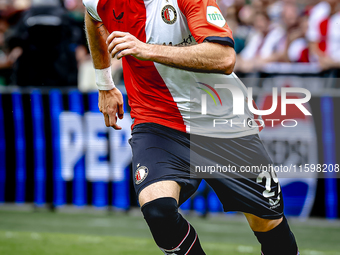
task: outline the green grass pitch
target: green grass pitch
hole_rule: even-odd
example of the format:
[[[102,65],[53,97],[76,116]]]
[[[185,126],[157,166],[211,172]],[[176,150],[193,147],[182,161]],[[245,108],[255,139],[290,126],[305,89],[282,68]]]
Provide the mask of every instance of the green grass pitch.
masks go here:
[[[65,212],[54,213],[44,212],[10,211],[2,210],[0,205],[0,255],[7,255],[110,255],[161,255],[162,253],[155,245],[141,214],[137,213],[130,214],[114,213],[109,214],[101,213],[87,213],[80,211],[75,213]],[[260,248],[255,237],[246,222],[243,216],[218,216],[205,219],[194,217],[186,217],[195,226],[207,255],[236,255],[240,254],[259,255]],[[301,255],[340,255],[340,221],[310,220],[303,222],[292,220],[291,227],[294,232],[300,247]]]

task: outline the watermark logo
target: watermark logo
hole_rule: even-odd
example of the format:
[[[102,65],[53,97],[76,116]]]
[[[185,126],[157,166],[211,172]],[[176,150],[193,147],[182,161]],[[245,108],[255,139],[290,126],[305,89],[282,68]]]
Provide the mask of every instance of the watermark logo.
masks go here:
[[[222,101],[216,89],[228,89],[232,95],[233,107],[233,115],[244,115],[245,102],[248,104],[249,111],[255,115],[269,115],[275,112],[278,106],[278,88],[272,88],[272,99],[273,99],[271,108],[266,110],[259,110],[253,103],[253,91],[250,86],[247,90],[247,96],[245,100],[245,95],[241,89],[241,88],[231,84],[215,84],[214,87],[204,83],[198,82],[200,84],[205,86],[211,90],[216,95],[220,102],[222,107]],[[281,90],[281,115],[287,115],[287,105],[291,104],[296,106],[304,115],[312,115],[306,108],[303,104],[308,102],[311,98],[311,94],[308,90],[303,88],[289,87],[282,87]],[[207,95],[202,93],[201,98],[201,114],[206,116],[207,112]],[[210,91],[204,88],[196,87],[207,93],[213,100],[216,106],[217,103],[214,97]],[[304,94],[304,97],[298,98],[287,98],[288,93],[298,94]]]
[[[206,88],[196,87],[199,89],[205,92],[211,97],[217,107],[217,103],[214,96],[213,95],[208,89],[209,89],[212,91],[215,94],[219,101],[221,106],[223,106],[222,101],[219,95],[215,89],[211,86],[207,84],[201,82],[197,82],[197,83],[202,85],[208,88],[207,90]],[[202,115],[206,115],[207,113],[207,96],[206,94],[202,94],[201,97],[201,105]]]

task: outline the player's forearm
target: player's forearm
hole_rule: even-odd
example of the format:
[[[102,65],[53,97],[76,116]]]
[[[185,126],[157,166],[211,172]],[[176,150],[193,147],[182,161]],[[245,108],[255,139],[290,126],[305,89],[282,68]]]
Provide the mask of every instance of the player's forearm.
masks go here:
[[[181,69],[191,71],[213,73],[218,73],[229,74],[233,72],[236,58],[235,52],[233,48],[215,43],[201,43],[193,46],[177,47],[158,45],[148,45],[147,60],[153,61],[159,63]]]
[[[87,38],[90,51],[93,61],[95,69],[103,69],[109,67],[111,64],[111,58],[108,52],[107,43],[106,45],[106,40],[108,36],[108,32],[103,24],[103,23],[96,21],[90,17],[90,16],[86,11],[85,16],[85,25]]]
[[[211,73],[219,73],[228,74],[232,73],[235,63],[236,56],[233,48],[215,43],[208,42],[190,46],[181,47],[147,44],[139,40],[134,36],[129,33],[120,31],[114,31],[107,38],[108,50],[111,56],[119,59],[125,56],[131,55],[138,59],[156,62],[181,69],[191,71]]]

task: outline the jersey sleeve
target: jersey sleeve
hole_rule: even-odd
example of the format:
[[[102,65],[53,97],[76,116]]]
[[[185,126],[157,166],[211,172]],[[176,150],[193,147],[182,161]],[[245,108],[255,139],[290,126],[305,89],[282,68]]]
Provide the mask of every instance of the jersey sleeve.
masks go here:
[[[328,18],[330,14],[331,10],[330,5],[326,2],[321,2],[315,6],[311,11],[308,22],[308,29],[306,35],[307,39],[311,42],[317,42],[321,39],[321,35],[320,26],[321,22]]]
[[[83,0],[83,4],[85,7],[90,16],[94,19],[100,22],[102,22],[102,20],[99,15],[97,11],[97,8],[99,0]]]
[[[228,25],[219,8],[215,1],[216,0],[178,0],[178,4],[180,9],[182,13],[186,16],[189,28],[197,43],[201,43],[205,41],[218,43],[223,45],[227,45],[234,48],[234,41],[232,36],[232,32]]]

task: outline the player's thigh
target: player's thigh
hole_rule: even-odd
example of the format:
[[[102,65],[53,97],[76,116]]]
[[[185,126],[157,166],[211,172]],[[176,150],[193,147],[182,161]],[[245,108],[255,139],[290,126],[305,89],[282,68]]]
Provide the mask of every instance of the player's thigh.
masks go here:
[[[158,198],[165,197],[172,197],[176,199],[179,205],[188,199],[196,190],[201,180],[190,179],[190,145],[189,136],[185,133],[153,123],[144,123],[135,126],[132,133],[132,137],[129,141],[132,149],[133,158],[132,159],[132,170],[133,182],[137,197],[141,205]]]
[[[283,219],[282,217],[278,219],[267,219],[261,218],[252,214],[246,213],[244,213],[250,226],[253,231],[260,232],[267,232],[271,230],[277,226],[281,223]]]
[[[205,146],[224,159],[219,162],[219,165],[226,166],[230,165],[235,167],[236,171],[229,171],[222,173],[210,174],[214,179],[206,179],[209,185],[213,188],[223,205],[224,211],[238,211],[247,213],[258,216],[251,221],[251,226],[255,229],[259,229],[259,226],[267,226],[275,225],[268,221],[262,221],[259,219],[280,219],[283,215],[283,202],[280,185],[274,172],[266,171],[260,167],[265,166],[270,166],[272,162],[265,149],[260,139],[257,135],[252,135],[244,137],[226,140],[215,141],[217,146]],[[255,171],[241,171],[244,166],[256,166]]]
[[[139,194],[139,198],[138,198],[140,205],[141,206],[142,206],[146,203],[162,197],[171,197],[176,199],[177,203],[179,202],[179,198],[181,189],[181,187],[178,183],[174,181],[167,180],[165,181],[161,181],[153,183],[144,188]]]

